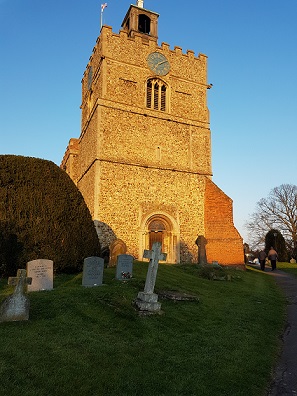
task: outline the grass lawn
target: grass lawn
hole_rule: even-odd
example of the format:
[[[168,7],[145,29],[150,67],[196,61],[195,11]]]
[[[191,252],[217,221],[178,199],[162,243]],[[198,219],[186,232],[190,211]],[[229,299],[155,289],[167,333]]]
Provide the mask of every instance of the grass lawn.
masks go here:
[[[285,299],[276,286],[273,277],[251,268],[246,271],[227,270],[228,274],[232,275],[232,281],[218,281],[202,278],[198,266],[159,265],[155,291],[172,290],[193,294],[199,297],[199,301],[177,302],[161,299],[163,315],[140,317],[132,304],[138,292],[143,290],[148,264],[135,262],[133,272],[133,278],[125,284],[115,280],[115,268],[107,268],[104,273],[104,286],[86,289],[81,286],[82,275],[59,275],[54,278],[54,291],[33,292],[29,294],[31,305],[29,322],[0,323],[0,395],[5,396],[21,395],[26,396],[84,395],[101,396],[106,395],[129,396],[194,395],[259,396],[264,395],[279,348],[279,336],[283,329],[285,309]],[[6,280],[0,280],[0,300],[13,290]]]
[[[277,262],[277,269],[279,269],[289,273],[297,277],[297,264],[294,264],[282,262]]]

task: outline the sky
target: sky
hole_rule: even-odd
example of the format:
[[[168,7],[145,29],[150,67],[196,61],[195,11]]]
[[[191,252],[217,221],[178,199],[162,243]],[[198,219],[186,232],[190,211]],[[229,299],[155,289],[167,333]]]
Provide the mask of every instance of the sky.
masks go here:
[[[266,197],[273,188],[285,183],[297,184],[296,150],[297,106],[297,0],[219,0],[197,1],[144,0],[144,7],[160,14],[159,21],[159,44],[166,41],[172,50],[176,46],[182,47],[184,53],[188,50],[208,55],[208,80],[213,86],[208,92],[208,102],[212,140],[212,158],[213,180],[233,201],[234,224],[247,243],[248,237],[245,225],[254,211],[259,200]],[[43,158],[60,165],[69,139],[80,135],[81,80],[100,30],[100,16],[101,2],[80,0],[0,0],[0,154],[12,154]],[[124,17],[131,3],[136,5],[136,0],[109,0],[103,14],[103,23],[112,27],[115,33],[119,32]]]

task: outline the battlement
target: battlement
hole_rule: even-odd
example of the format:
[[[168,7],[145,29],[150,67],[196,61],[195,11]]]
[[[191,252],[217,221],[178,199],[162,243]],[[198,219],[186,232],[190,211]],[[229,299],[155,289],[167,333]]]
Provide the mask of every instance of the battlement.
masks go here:
[[[108,51],[109,46],[114,47],[114,46],[127,47],[134,47],[139,49],[140,45],[152,51],[160,51],[166,54],[183,58],[192,61],[196,60],[206,64],[208,56],[199,52],[197,56],[195,56],[195,51],[187,49],[185,52],[180,46],[174,46],[172,50],[169,44],[164,42],[160,45],[156,42],[155,38],[150,36],[135,32],[131,38],[126,30],[121,29],[119,33],[112,32],[112,27],[104,25],[101,30],[100,34],[97,39],[88,63],[86,69],[85,73],[90,66],[97,52],[101,50],[101,56],[108,56],[109,50]]]

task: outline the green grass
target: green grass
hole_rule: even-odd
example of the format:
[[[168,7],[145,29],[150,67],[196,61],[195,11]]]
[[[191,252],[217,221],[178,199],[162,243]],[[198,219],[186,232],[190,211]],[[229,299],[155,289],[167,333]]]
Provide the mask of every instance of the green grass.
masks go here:
[[[115,268],[107,268],[104,273],[104,286],[93,288],[82,288],[80,275],[60,275],[55,278],[53,291],[36,292],[30,293],[31,308],[29,322],[0,323],[0,394],[4,396],[95,395],[160,396],[189,395],[210,396],[216,395],[237,396],[257,396],[264,395],[279,348],[279,337],[283,328],[285,308],[285,301],[281,292],[277,289],[273,278],[253,269],[245,271],[228,270],[228,274],[232,275],[232,281],[214,281],[199,277],[199,269],[195,266],[159,265],[156,290],[174,290],[198,295],[200,301],[180,302],[161,300],[163,315],[140,317],[132,304],[139,291],[143,290],[147,267],[146,263],[134,263],[133,279],[124,284],[114,280]],[[4,298],[13,289],[1,280],[0,298]]]
[[[294,264],[282,262],[277,262],[277,268],[284,271],[289,273],[297,277],[297,264]]]

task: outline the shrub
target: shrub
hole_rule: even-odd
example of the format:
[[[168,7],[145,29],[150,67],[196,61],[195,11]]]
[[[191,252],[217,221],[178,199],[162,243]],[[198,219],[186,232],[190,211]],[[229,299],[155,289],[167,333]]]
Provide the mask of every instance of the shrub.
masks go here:
[[[27,157],[8,155],[2,155],[0,159],[0,276],[15,275],[16,269],[25,267],[27,261],[39,258],[50,259],[54,261],[54,268],[56,272],[74,273],[82,269],[83,259],[88,256],[100,254],[100,247],[96,231],[89,211],[80,192],[66,173],[51,161]]]

